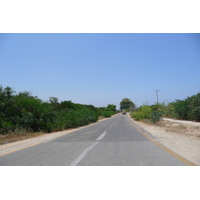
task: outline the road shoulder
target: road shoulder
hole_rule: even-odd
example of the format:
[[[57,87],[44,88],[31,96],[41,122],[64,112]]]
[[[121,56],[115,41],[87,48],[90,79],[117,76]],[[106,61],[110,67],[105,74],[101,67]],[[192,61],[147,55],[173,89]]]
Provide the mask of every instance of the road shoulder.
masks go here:
[[[44,134],[39,136],[27,139],[22,140],[9,143],[1,145],[0,146],[0,156],[22,149],[42,143],[47,142],[51,140],[65,135],[76,131],[79,130],[83,129],[89,126],[91,126],[98,123],[108,119],[110,118],[105,118],[100,120],[99,120],[96,122],[92,123],[88,125],[82,126],[77,128],[73,128],[69,130],[67,130],[56,132]]]
[[[172,151],[179,155],[188,160],[196,165],[200,166],[200,139],[199,135],[195,135],[187,134],[187,132],[181,131],[178,133],[173,131],[173,129],[170,129],[170,124],[169,125],[169,129],[166,129],[166,127],[158,126],[154,125],[150,125],[140,121],[136,121],[129,116],[131,115],[128,115],[130,119],[134,121],[134,125],[135,124],[142,130],[146,131],[146,133],[150,134],[152,138]],[[188,130],[185,127],[189,125],[184,125],[184,130]],[[172,126],[175,124],[173,123],[171,125]]]

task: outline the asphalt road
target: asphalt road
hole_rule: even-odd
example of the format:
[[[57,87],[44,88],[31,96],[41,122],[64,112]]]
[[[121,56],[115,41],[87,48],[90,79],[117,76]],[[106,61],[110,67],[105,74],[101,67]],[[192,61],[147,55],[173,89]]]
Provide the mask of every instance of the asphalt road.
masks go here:
[[[0,156],[0,166],[178,166],[187,165],[187,162],[174,155],[143,135],[137,128],[136,129],[127,115],[118,114],[106,120],[94,124],[85,128],[46,142],[16,151]]]

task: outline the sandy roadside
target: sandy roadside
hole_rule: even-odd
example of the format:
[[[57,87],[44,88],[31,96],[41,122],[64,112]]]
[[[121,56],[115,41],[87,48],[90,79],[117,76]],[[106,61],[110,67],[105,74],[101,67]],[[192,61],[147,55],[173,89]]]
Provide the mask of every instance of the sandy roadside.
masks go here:
[[[200,126],[194,123],[195,124],[184,124],[180,121],[177,122],[173,121],[161,121],[158,125],[148,124],[140,121],[136,121],[131,118],[130,115],[128,115],[134,122],[156,138],[155,140],[163,145],[172,151],[198,166],[200,166]]]

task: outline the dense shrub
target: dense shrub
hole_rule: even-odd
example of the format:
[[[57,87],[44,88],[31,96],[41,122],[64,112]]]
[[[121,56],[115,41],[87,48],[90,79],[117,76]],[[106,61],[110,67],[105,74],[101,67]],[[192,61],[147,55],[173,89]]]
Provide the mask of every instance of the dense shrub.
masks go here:
[[[105,108],[104,109],[102,113],[100,114],[103,116],[107,118],[110,117],[116,113],[116,106],[112,104],[107,104],[109,105]]]
[[[36,97],[32,96],[29,92],[21,92],[17,94],[9,87],[4,88],[0,86],[0,134],[4,134],[17,133],[24,131],[31,132],[36,132],[40,131],[49,132],[63,130],[69,128],[77,127],[89,124],[98,120],[98,116],[102,114],[107,108],[105,107],[97,108],[92,105],[85,105],[73,103],[72,101],[62,101],[60,104],[56,97],[50,97],[48,102],[44,102]],[[114,113],[108,109],[107,112],[112,115]]]
[[[161,120],[162,116],[162,112],[155,111],[151,113],[150,116],[150,120],[154,123]]]
[[[166,105],[163,113],[164,117],[171,118],[176,118],[175,107],[174,102],[169,103],[168,105]]]
[[[144,105],[140,107],[136,110],[131,112],[131,117],[135,119],[136,120],[141,120],[148,119],[152,121],[154,123],[158,121],[162,118],[164,107],[164,105],[162,104],[156,104],[151,106],[145,105]]]
[[[177,100],[166,105],[163,103],[158,103],[150,106],[144,105],[140,107],[136,110],[131,113],[131,116],[136,120],[151,119],[153,122],[162,118],[162,116],[166,117],[179,119],[186,120],[196,121],[200,122],[200,93],[197,94],[190,97],[188,97],[184,100]]]
[[[175,100],[177,101],[173,103],[174,107],[174,110],[176,118],[184,120],[189,120],[200,121],[200,93],[196,94],[198,95],[194,95],[190,97],[188,97],[184,100]]]
[[[140,107],[136,110],[131,112],[132,119],[133,117],[135,120],[139,120],[148,119],[150,118],[150,115],[152,111],[152,108],[150,106],[144,105]]]
[[[112,116],[112,112],[110,111],[103,111],[102,113],[102,117],[103,116],[107,118]]]

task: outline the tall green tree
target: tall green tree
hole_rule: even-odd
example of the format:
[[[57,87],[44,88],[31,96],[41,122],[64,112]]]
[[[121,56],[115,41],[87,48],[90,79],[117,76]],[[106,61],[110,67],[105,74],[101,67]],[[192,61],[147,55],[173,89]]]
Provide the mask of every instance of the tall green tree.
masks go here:
[[[122,101],[120,103],[120,110],[127,110],[125,109],[131,110],[135,110],[136,106],[130,99],[126,98],[122,99]]]

